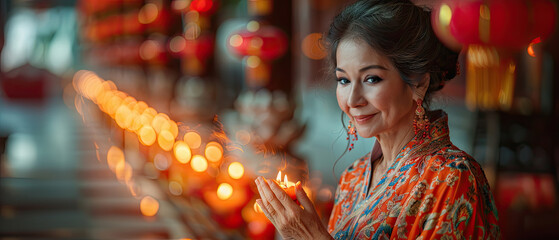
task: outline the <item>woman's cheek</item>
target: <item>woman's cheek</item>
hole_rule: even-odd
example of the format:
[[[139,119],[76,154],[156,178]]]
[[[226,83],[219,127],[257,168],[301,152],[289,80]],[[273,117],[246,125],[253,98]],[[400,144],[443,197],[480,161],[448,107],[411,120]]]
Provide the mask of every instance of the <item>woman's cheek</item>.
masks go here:
[[[343,89],[341,89],[338,87],[336,91],[336,95],[338,104],[341,110],[345,112],[347,114],[348,111],[347,100],[344,94],[343,93]]]

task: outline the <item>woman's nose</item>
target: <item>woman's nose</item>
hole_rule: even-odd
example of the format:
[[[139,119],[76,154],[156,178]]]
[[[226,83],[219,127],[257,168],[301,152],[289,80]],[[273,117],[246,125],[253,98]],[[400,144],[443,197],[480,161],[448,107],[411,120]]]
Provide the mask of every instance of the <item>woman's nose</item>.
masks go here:
[[[348,100],[348,106],[352,108],[354,108],[366,105],[367,103],[366,99],[365,99],[363,94],[363,90],[358,84],[354,84],[351,88],[350,93]]]

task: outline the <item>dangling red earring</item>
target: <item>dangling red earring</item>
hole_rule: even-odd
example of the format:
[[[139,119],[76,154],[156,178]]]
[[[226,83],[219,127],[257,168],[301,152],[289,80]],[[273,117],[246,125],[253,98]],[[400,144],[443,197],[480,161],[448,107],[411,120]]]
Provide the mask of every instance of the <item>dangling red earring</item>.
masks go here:
[[[418,99],[417,101],[417,105],[415,113],[416,114],[413,125],[415,134],[416,134],[422,130],[423,130],[423,138],[427,137],[428,138],[430,139],[429,128],[430,128],[430,124],[429,120],[426,115],[425,109],[422,106],[422,99]]]
[[[352,136],[350,143],[348,150],[351,151],[354,147],[354,143],[351,142],[352,141],[357,141],[358,139],[357,132],[356,134],[355,126],[354,126],[352,121],[350,119],[347,132],[348,135],[346,139],[347,140],[349,141],[350,140],[350,136]]]

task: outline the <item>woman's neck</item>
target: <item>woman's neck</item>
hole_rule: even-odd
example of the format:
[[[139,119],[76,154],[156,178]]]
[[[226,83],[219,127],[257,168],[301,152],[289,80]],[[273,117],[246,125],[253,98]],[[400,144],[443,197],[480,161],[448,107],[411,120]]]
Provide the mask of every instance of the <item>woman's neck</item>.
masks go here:
[[[403,118],[401,124],[397,127],[395,131],[385,132],[387,133],[379,134],[376,138],[380,145],[384,158],[381,164],[384,166],[390,166],[394,162],[395,158],[404,146],[410,142],[414,138],[415,134],[412,123],[415,116],[415,114],[410,114],[411,117]]]

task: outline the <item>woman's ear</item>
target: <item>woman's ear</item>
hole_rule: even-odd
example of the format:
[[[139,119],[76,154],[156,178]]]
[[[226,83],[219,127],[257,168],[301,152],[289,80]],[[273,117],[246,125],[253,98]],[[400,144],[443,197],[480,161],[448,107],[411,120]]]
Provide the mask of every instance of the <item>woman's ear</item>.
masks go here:
[[[427,91],[429,87],[430,81],[430,74],[428,73],[426,73],[421,76],[421,79],[416,87],[415,86],[414,93],[414,97],[413,95],[414,100],[421,99],[423,100]]]

